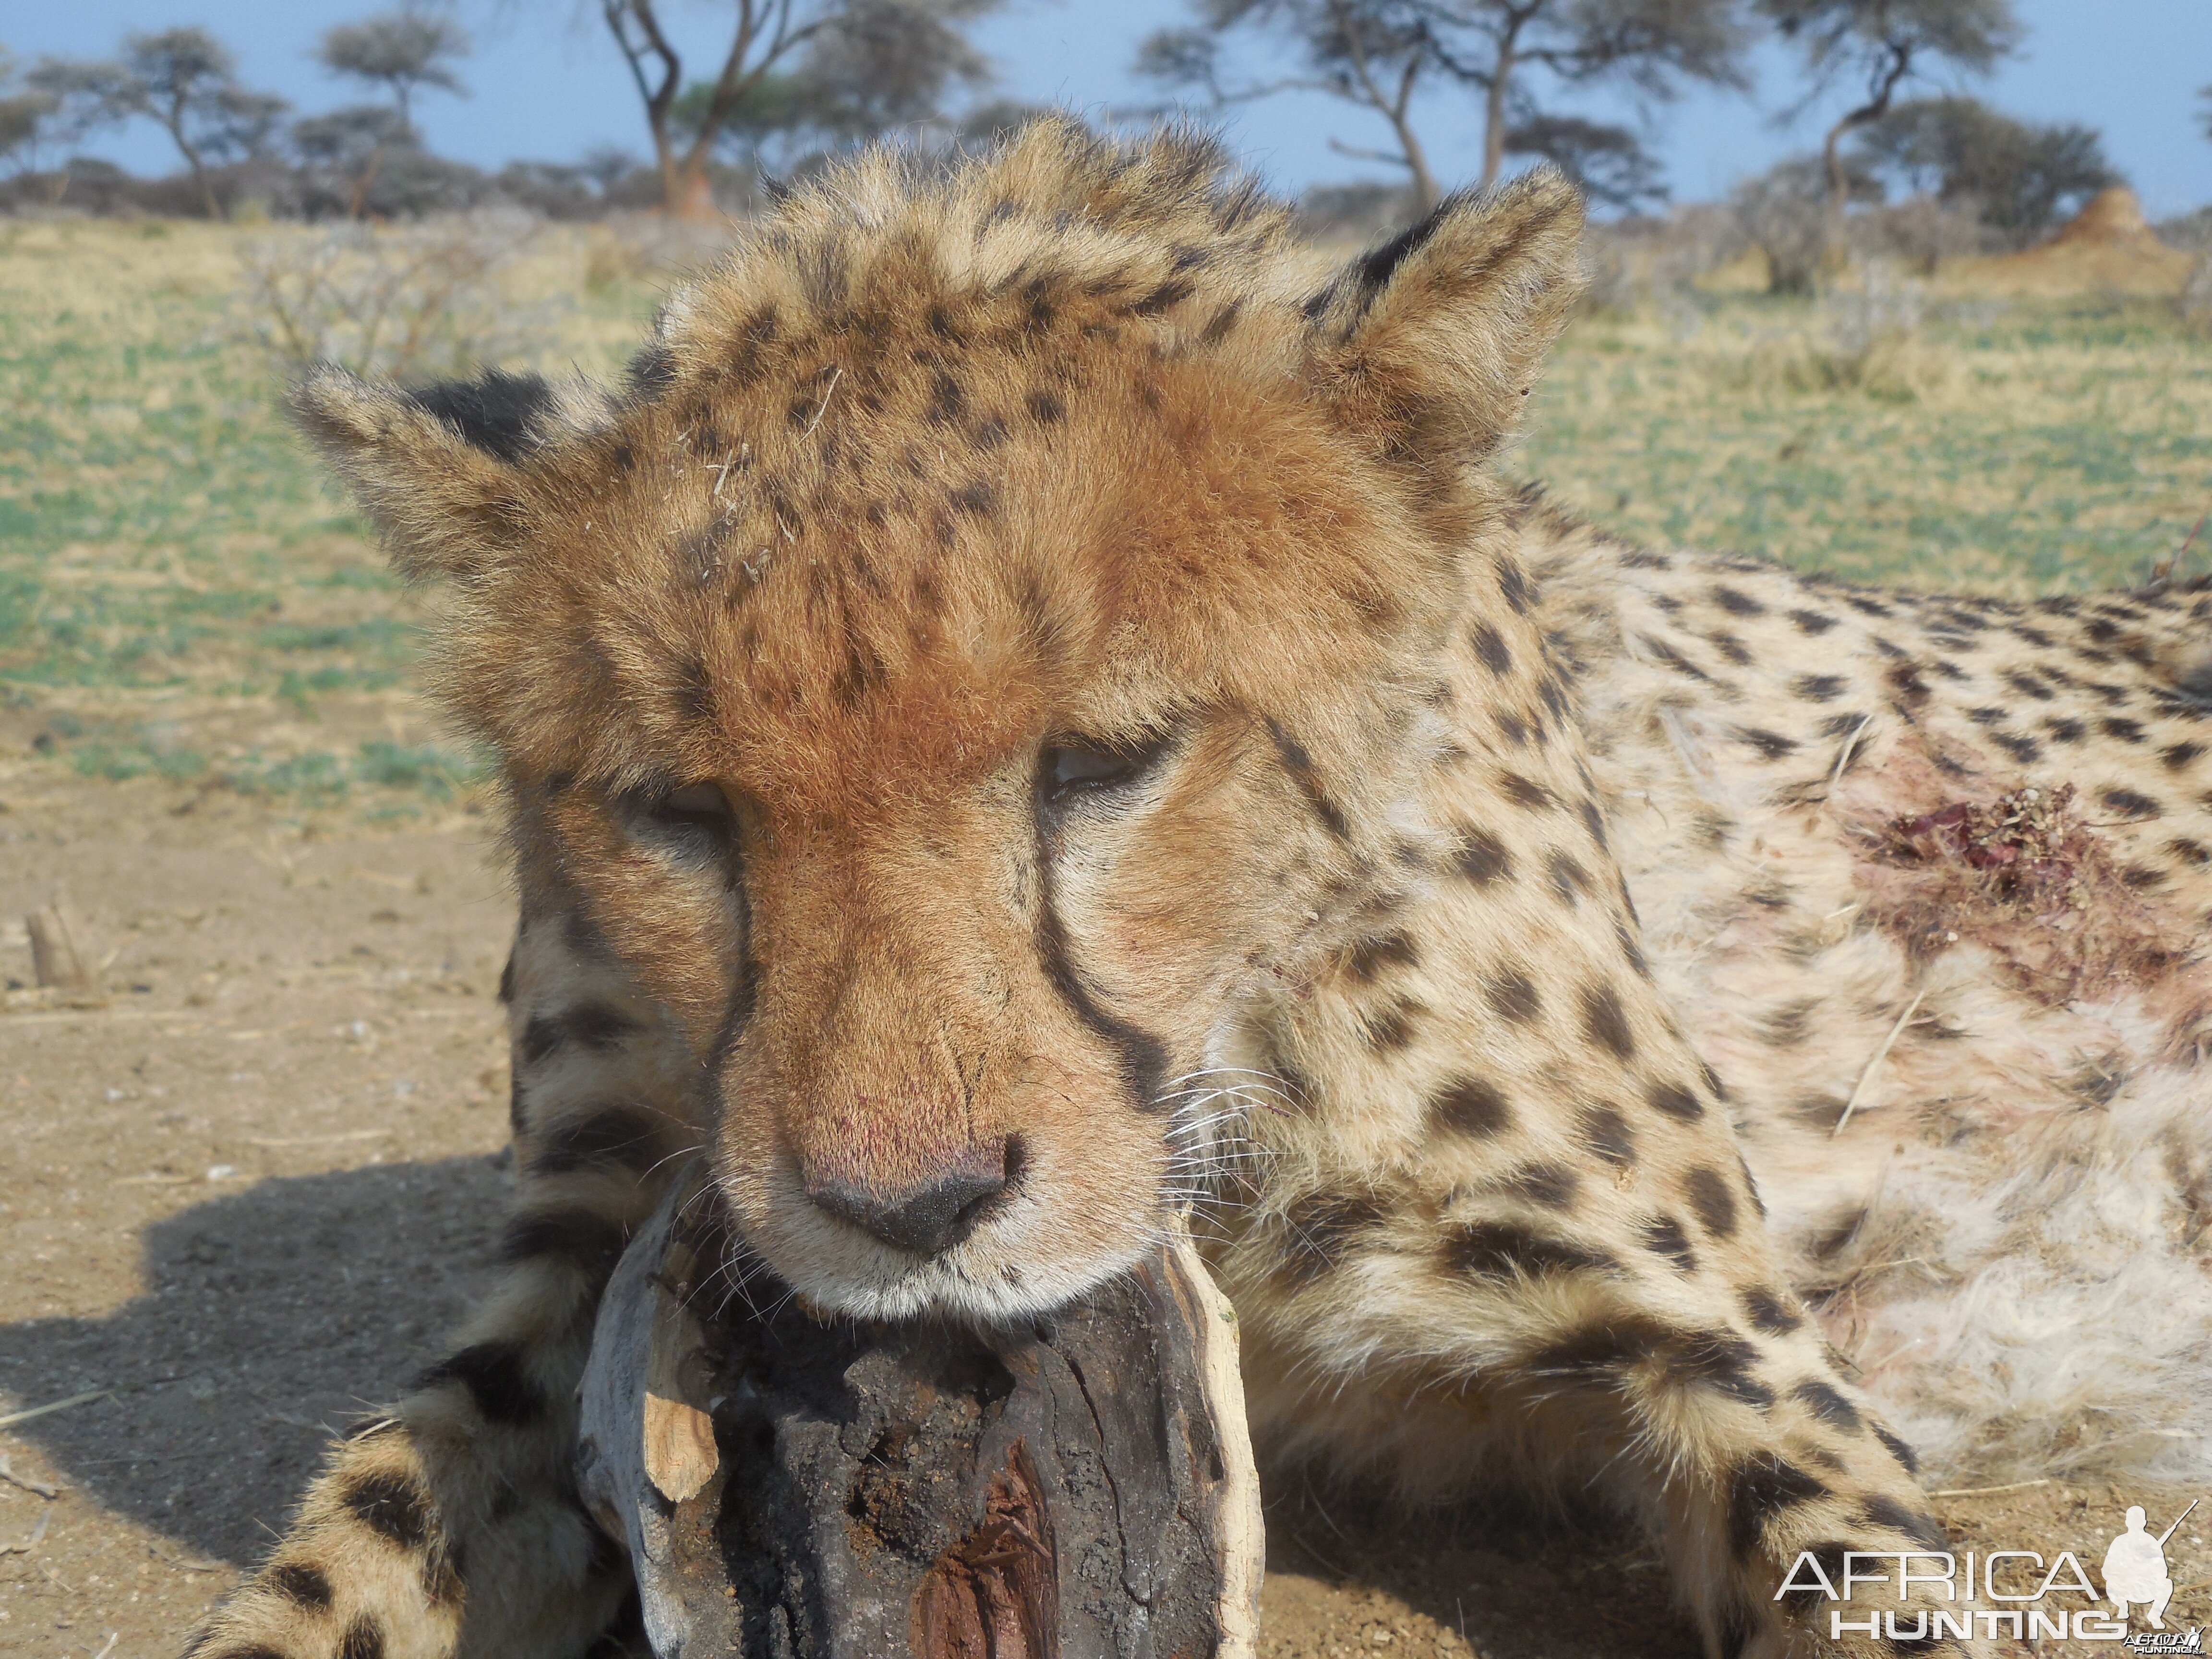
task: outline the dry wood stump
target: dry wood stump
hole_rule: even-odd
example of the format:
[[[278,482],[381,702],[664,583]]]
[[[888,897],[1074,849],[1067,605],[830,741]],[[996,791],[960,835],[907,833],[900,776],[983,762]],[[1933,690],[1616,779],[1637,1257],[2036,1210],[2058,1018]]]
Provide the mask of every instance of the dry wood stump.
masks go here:
[[[634,1240],[607,1290],[584,1387],[580,1483],[595,1516],[629,1547],[654,1653],[666,1659],[1244,1659],[1254,1651],[1261,1550],[1258,1498],[1237,1376],[1233,1315],[1179,1231],[1132,1272],[1049,1319],[994,1331],[821,1320],[732,1246],[703,1177],[695,1171]]]

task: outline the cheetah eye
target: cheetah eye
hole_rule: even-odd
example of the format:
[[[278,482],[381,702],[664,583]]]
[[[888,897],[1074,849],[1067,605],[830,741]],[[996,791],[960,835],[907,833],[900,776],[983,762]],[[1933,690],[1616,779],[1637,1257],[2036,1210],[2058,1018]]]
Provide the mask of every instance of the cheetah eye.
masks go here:
[[[735,836],[735,818],[724,792],[712,783],[701,783],[684,787],[640,799],[635,811],[640,828],[685,856],[708,857],[726,850]]]
[[[1158,760],[1165,748],[1164,739],[1147,738],[1134,746],[1121,746],[1101,740],[1073,741],[1045,746],[1040,757],[1040,791],[1046,801],[1058,805],[1085,794],[1103,794],[1138,781]]]

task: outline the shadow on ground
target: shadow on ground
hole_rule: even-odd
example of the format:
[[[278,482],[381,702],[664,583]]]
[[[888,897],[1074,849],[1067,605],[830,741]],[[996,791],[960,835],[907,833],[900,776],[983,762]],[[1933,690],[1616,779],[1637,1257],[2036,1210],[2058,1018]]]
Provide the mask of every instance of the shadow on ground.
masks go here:
[[[437,1355],[441,1339],[486,1284],[508,1182],[494,1159],[465,1158],[263,1181],[247,1190],[191,1207],[152,1226],[143,1235],[142,1292],[104,1317],[41,1319],[0,1327],[0,1385],[27,1406],[104,1388],[115,1396],[22,1424],[15,1432],[37,1443],[69,1480],[100,1505],[168,1534],[194,1553],[244,1565],[259,1558],[317,1468],[324,1443]]]

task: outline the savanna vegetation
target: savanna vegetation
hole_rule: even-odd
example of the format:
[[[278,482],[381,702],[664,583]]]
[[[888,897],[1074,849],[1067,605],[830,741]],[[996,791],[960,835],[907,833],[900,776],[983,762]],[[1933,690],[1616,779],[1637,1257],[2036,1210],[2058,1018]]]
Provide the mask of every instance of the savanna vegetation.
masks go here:
[[[234,229],[191,222],[57,220],[0,227],[0,713],[33,728],[41,763],[92,777],[167,779],[185,802],[217,790],[303,809],[406,817],[469,789],[474,764],[425,726],[409,686],[425,605],[386,574],[371,535],[307,459],[276,410],[285,362],[307,350],[423,375],[480,357],[611,374],[633,346],[676,261],[706,252],[654,228],[477,221],[438,227]],[[2212,342],[2160,301],[1935,302],[1909,280],[1889,278],[1808,299],[1680,286],[1593,310],[1575,323],[1556,358],[1511,469],[1639,543],[1732,547],[1863,580],[2027,594],[2135,582],[2180,549],[2212,497]]]

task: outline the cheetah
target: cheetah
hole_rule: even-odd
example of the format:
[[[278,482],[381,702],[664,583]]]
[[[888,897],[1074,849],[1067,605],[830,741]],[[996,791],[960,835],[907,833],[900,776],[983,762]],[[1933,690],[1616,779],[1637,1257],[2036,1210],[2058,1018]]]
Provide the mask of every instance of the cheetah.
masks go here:
[[[1173,131],[1122,143],[1048,119],[952,170],[873,152],[790,194],[717,269],[675,296],[619,389],[503,375],[407,392],[319,368],[295,392],[298,418],[382,529],[399,569],[442,596],[433,689],[501,762],[520,922],[507,974],[517,1187],[501,1285],[446,1359],[337,1448],[270,1559],[197,1636],[203,1659],[585,1655],[623,1613],[629,1565],[575,1498],[574,1401],[601,1286],[684,1153],[701,1149],[744,1247],[827,1314],[1011,1322],[1043,1315],[1136,1260],[1187,1205],[1238,1316],[1262,1467],[1357,1471],[1441,1500],[1489,1483],[1593,1491],[1652,1528],[1713,1659],[1938,1650],[1947,1634],[1836,1632],[1795,1563],[1942,1547],[1904,1439],[1830,1346],[1848,1318],[1878,1327],[1861,1368],[1954,1442],[1996,1419],[1935,1385],[1969,1355],[1904,1352],[1919,1300],[1871,1266],[1914,1225],[1939,1273],[1997,1273],[2019,1239],[1986,1224],[1948,1243],[1911,1217],[1960,1142],[1993,1149],[2021,1206],[2065,1200],[2016,1151],[2046,1118],[2077,1152],[2104,1133],[2156,1216],[2106,1216],[2106,1244],[2195,1271],[2173,1216],[2203,1201],[2205,1136],[2185,1109],[2204,1009],[2187,934],[2209,904],[2200,598],[2178,593],[2035,609],[1872,595],[1755,563],[1629,550],[1504,483],[1495,465],[1578,290],[1579,198],[1553,173],[1449,200],[1413,229],[1330,271],[1211,141]],[[2098,749],[2116,790],[2155,803],[2091,836],[2130,900],[2136,975],[2100,959],[2096,1008],[2039,989],[2036,931],[1972,885],[1948,801],[2059,781],[2073,754],[2030,719],[2081,720],[2109,680],[2142,746]],[[2091,1129],[2052,1058],[2085,1044],[2126,1072]],[[1960,942],[1923,939],[1912,899],[1944,879]],[[1887,1069],[1860,1100],[1840,1060],[1887,1030]],[[1922,1093],[1971,1048],[1999,1081]]]

